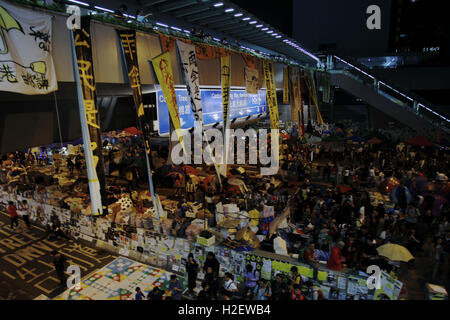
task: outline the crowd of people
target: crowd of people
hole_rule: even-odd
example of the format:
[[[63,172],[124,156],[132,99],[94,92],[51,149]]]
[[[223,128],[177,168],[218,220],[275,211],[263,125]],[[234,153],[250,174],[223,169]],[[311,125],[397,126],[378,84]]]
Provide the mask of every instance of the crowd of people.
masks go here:
[[[314,268],[316,279],[318,266],[322,264],[333,270],[365,270],[367,266],[375,264],[387,271],[397,273],[399,265],[378,254],[376,248],[389,242],[404,245],[414,255],[428,253],[433,265],[432,280],[441,284],[447,277],[445,273],[448,268],[449,236],[448,216],[449,212],[447,171],[449,167],[450,153],[447,149],[436,146],[430,147],[411,146],[407,144],[386,140],[379,144],[306,144],[296,134],[282,140],[280,147],[280,172],[274,177],[259,177],[231,168],[229,177],[222,179],[221,185],[215,178],[206,184],[198,183],[182,167],[165,164],[169,154],[167,147],[161,146],[152,149],[151,160],[154,170],[153,177],[157,189],[170,188],[176,192],[168,197],[179,202],[178,209],[167,217],[173,218],[172,232],[177,236],[185,237],[186,226],[195,218],[187,217],[188,202],[202,202],[211,213],[208,217],[208,227],[217,227],[217,205],[234,204],[238,206],[242,220],[252,221],[251,210],[262,212],[266,205],[274,208],[273,219],[256,218],[254,233],[261,239],[261,249],[274,252],[274,238],[279,237],[286,241],[288,252]],[[260,299],[302,298],[302,280],[285,279],[281,275],[270,282],[260,278],[254,270],[247,270],[244,291],[239,290],[231,274],[227,274],[224,279],[218,279],[218,265],[210,263],[204,267],[205,277],[199,298],[230,298],[237,295]],[[132,137],[112,147],[108,140],[104,145],[106,177],[128,181],[118,189],[108,188],[108,204],[115,202],[122,192],[131,193],[139,188],[146,189],[146,167],[139,137]],[[16,168],[26,168],[34,165],[49,166],[51,158],[18,152],[2,156],[3,181]],[[84,171],[84,160],[81,153],[64,159],[70,175],[81,176]],[[374,204],[369,195],[370,190],[389,191],[393,204],[390,208],[383,202]],[[285,211],[289,207],[288,225],[273,232],[269,232],[270,222]],[[189,293],[193,292],[198,265],[190,255],[186,268],[189,279]],[[11,228],[17,224],[17,209],[13,205],[8,208],[11,218]],[[62,165],[59,159],[52,162],[53,173],[58,174]],[[58,222],[56,217],[48,233],[58,235]],[[243,183],[239,185],[229,183],[232,178],[239,178]],[[424,244],[431,239],[431,249],[424,253]],[[210,175],[215,175],[214,166],[204,168]],[[292,235],[296,230],[301,232],[301,239]],[[26,212],[27,204],[23,203],[19,209]],[[154,292],[156,298],[166,295]],[[398,183],[392,185],[385,183],[391,180]],[[177,292],[173,292],[172,299],[178,297]],[[309,298],[314,291],[311,285]],[[135,202],[136,208],[143,205]]]

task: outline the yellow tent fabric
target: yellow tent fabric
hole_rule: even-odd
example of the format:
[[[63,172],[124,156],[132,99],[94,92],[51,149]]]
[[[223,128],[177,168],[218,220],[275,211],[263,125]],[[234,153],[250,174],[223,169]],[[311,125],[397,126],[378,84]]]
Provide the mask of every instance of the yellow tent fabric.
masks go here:
[[[377,248],[377,250],[378,254],[387,258],[391,260],[392,261],[400,261],[407,262],[413,259],[415,259],[414,258],[407,248],[403,247],[403,246],[391,243],[388,243]]]

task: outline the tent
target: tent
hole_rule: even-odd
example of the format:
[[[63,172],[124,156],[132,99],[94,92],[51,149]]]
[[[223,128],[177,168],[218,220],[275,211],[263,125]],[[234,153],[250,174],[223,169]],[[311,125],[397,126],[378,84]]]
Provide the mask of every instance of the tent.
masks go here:
[[[421,135],[418,135],[415,137],[404,141],[408,144],[416,146],[432,146],[435,144],[429,140],[425,137]]]
[[[134,135],[138,135],[142,134],[142,131],[139,130],[135,127],[128,127],[130,128],[126,128],[122,131],[124,131],[129,134]]]
[[[363,142],[366,140],[358,136],[353,135],[353,136],[347,138],[347,140],[350,140],[354,142]]]
[[[382,142],[382,140],[378,139],[380,138],[374,137],[372,138],[367,141],[367,143],[372,145],[375,144],[381,144]]]

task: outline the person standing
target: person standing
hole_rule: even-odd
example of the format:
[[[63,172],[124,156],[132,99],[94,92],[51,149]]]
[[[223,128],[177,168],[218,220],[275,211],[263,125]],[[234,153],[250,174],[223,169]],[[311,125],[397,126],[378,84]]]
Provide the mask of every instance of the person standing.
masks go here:
[[[188,289],[190,294],[194,293],[194,288],[196,288],[196,282],[197,278],[198,270],[199,267],[197,262],[196,262],[192,253],[189,253],[188,257],[188,261],[186,263],[186,269],[188,276]]]
[[[234,294],[238,293],[239,291],[237,286],[233,280],[234,279],[233,275],[229,272],[228,271],[225,275],[224,280],[225,280],[224,285],[222,289],[222,295],[223,299],[227,300],[231,300]]]
[[[56,250],[55,250],[51,253],[53,256],[53,262],[57,276],[60,281],[60,285],[64,287],[65,281],[65,267],[66,257],[61,254]]]
[[[342,257],[341,249],[346,245],[343,241],[339,241],[332,249],[329,258],[327,265],[327,267],[333,270],[340,271],[342,268],[342,262],[346,260]]]
[[[186,193],[188,201],[193,202],[195,201],[195,196],[196,186],[193,180],[188,176],[187,175],[187,180],[185,188],[186,188]]]
[[[18,220],[17,208],[16,207],[12,201],[9,201],[8,205],[9,204],[7,209],[11,219],[11,229],[13,229],[13,230],[19,225]],[[15,228],[14,226],[15,224]]]
[[[244,275],[245,286],[244,297],[248,298],[251,300],[253,297],[254,289],[256,286],[259,279],[259,274],[255,266],[255,269],[251,264],[247,264],[246,267],[246,271]]]
[[[144,300],[146,298],[142,291],[141,291],[140,287],[136,287],[136,291],[135,300]]]
[[[27,202],[27,200],[23,200],[21,205],[21,209],[22,217],[29,231],[30,229],[31,231],[31,225],[29,219],[29,206]]]

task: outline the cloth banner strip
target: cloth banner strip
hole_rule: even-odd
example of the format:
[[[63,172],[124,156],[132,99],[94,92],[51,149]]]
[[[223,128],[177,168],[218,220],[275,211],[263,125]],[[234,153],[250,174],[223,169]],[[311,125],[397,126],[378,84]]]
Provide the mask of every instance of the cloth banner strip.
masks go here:
[[[283,68],[283,104],[289,104],[289,91],[288,74],[288,68]]]
[[[52,16],[48,14],[44,14],[33,10],[16,6],[1,0],[0,1],[0,91],[14,92],[29,95],[46,94],[58,90],[57,80],[52,55]]]
[[[230,119],[230,112],[229,108],[230,92],[230,56],[221,57],[221,64],[220,68],[222,91],[222,97],[223,119],[224,153],[222,164],[220,166],[220,171],[223,176],[227,177],[227,171],[229,139]]]
[[[179,117],[178,104],[176,98],[172,68],[170,52],[166,52],[152,59],[152,63],[154,70],[168,106],[169,112],[173,125],[183,149],[186,155],[186,150],[184,145],[183,136],[181,130],[180,115]]]
[[[299,69],[298,76],[298,88],[300,100],[299,109],[300,107],[301,126],[301,136],[304,136],[305,130],[305,124],[304,109],[303,105],[302,86],[302,71],[303,70]]]
[[[249,68],[250,67],[245,67],[245,75],[246,89],[246,93],[251,94],[258,94],[259,84],[259,74],[258,70]]]
[[[76,58],[75,75],[77,82],[77,87],[79,98],[80,111],[80,115],[83,137],[84,147],[88,177],[88,181],[91,198],[91,211],[92,215],[104,215],[108,213],[107,206],[102,204],[102,200],[106,203],[105,177],[104,173],[103,146],[101,138],[100,116],[97,105],[96,88],[91,46],[90,23],[89,17],[82,17],[81,22],[81,28],[72,30],[73,41],[74,59]]]
[[[225,56],[230,55],[233,51],[221,47],[200,43],[195,44],[196,54],[198,59],[203,60],[216,59]],[[177,37],[173,37],[169,36],[159,33],[159,35],[162,51],[165,52],[171,51],[174,47],[176,41],[180,41],[189,44],[194,44],[192,40]],[[245,53],[241,53],[241,57],[242,57],[247,67],[252,69],[256,69],[257,57]]]
[[[204,133],[203,126],[203,117],[201,96],[200,91],[199,76],[198,63],[194,45],[185,43],[177,40],[177,46],[181,62],[181,64],[188,93],[190,99],[191,109],[193,113],[196,124],[200,125],[202,137]],[[209,153],[211,159],[213,159],[208,141],[206,141],[206,152]],[[214,165],[220,181],[219,170],[214,160]]]
[[[135,108],[137,113],[138,125],[143,133],[145,151],[148,177],[149,181],[150,192],[157,217],[162,212],[157,209],[151,171],[151,167],[149,159],[150,147],[149,137],[150,137],[149,127],[145,122],[145,116],[142,96],[140,75],[137,55],[136,36],[136,30],[117,30],[118,35],[122,46],[122,53],[125,59],[129,81],[132,91]]]
[[[271,129],[279,129],[279,120],[277,100],[276,95],[276,91],[274,75],[273,68],[273,62],[267,60],[263,60],[263,70],[266,89],[267,105],[268,103],[270,113]]]

